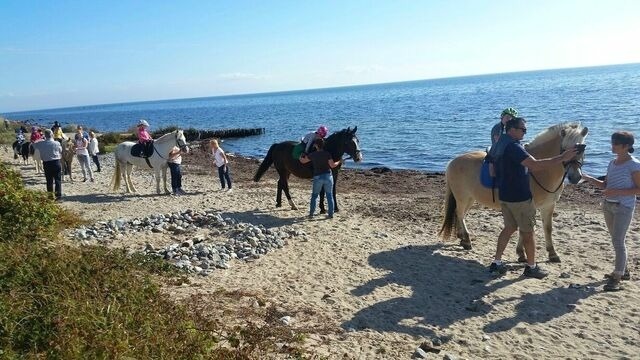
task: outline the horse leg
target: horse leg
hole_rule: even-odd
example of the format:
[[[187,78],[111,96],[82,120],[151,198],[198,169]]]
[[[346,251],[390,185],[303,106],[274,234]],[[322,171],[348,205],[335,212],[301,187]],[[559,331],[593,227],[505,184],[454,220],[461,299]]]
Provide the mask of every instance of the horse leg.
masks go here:
[[[125,163],[125,165],[121,167],[124,169],[123,174],[126,186],[126,189],[127,193],[136,193],[137,191],[134,186],[131,179],[131,175],[132,173],[133,167],[131,164]]]
[[[167,187],[167,171],[168,167],[164,167],[162,170],[163,183],[164,187],[164,193],[167,194],[171,194]]]
[[[461,239],[460,240],[460,245],[466,250],[471,250],[472,248],[470,237],[468,230],[466,226],[465,218],[466,214],[473,204],[473,198],[468,198],[466,199],[457,199],[456,216],[457,214],[456,232],[457,238]]]
[[[159,196],[161,193],[160,186],[161,174],[161,170],[156,168],[155,173],[156,187],[156,191]],[[165,173],[161,175],[164,175],[166,178],[166,172],[163,172]],[[166,187],[166,179],[165,181],[165,189]]]
[[[291,208],[291,210],[298,210],[298,208],[294,202],[293,201],[291,197],[288,185],[288,177],[287,177],[284,182],[283,187],[284,192],[289,204]]]
[[[552,235],[552,228],[553,214],[555,206],[553,202],[550,206],[541,208],[540,210],[542,219],[545,241],[546,249],[548,253],[548,258],[549,262],[556,263],[560,263],[561,261],[559,256],[556,252],[553,244]]]
[[[278,180],[277,185],[276,207],[280,207],[282,206],[281,199],[282,201],[282,196],[283,182],[282,177],[281,176]]]

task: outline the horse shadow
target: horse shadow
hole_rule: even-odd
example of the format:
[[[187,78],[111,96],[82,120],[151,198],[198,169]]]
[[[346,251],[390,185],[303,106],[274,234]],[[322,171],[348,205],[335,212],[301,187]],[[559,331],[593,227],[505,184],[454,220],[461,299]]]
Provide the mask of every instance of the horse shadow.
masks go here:
[[[583,285],[574,285],[567,287],[555,288],[543,293],[531,294],[526,294],[520,297],[513,297],[506,299],[496,300],[496,304],[506,303],[514,301],[520,301],[515,307],[516,312],[514,316],[509,318],[504,318],[488,324],[484,326],[483,330],[487,333],[502,332],[510,329],[522,322],[531,324],[540,323],[544,323],[564,315],[572,311],[576,306],[577,302],[590,296],[598,293],[595,288],[604,281],[598,281]]]
[[[411,297],[398,297],[376,303],[355,313],[353,317],[341,325],[347,331],[366,329],[384,332],[395,332],[408,334],[414,336],[436,336],[432,329],[446,327],[466,319],[485,316],[494,307],[484,301],[482,297],[500,288],[510,285],[520,279],[497,279],[488,273],[485,265],[473,260],[467,260],[453,256],[442,255],[440,251],[446,247],[441,244],[425,246],[408,246],[371,255],[368,261],[371,266],[390,271],[387,275],[363,284],[351,291],[352,295],[360,297],[368,295],[387,285],[411,287]]]
[[[267,228],[275,228],[290,225],[306,221],[306,217],[285,218],[274,216],[271,211],[251,210],[250,211],[236,212],[223,212],[223,217],[229,216],[241,222],[256,224],[260,224]]]

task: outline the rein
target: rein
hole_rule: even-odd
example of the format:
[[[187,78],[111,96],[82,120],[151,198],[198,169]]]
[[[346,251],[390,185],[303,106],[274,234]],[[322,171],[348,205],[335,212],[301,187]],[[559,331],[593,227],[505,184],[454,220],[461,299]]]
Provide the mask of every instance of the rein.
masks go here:
[[[578,165],[579,169],[583,166],[582,162],[577,159],[574,159],[570,161],[565,163],[563,162],[564,171],[563,176],[559,184],[555,189],[554,191],[551,191],[541,184],[533,174],[534,173],[530,173],[530,175],[538,186],[548,193],[553,194],[557,192],[562,186],[567,175],[568,171],[568,166],[574,163]],[[564,151],[563,149],[561,153]]]

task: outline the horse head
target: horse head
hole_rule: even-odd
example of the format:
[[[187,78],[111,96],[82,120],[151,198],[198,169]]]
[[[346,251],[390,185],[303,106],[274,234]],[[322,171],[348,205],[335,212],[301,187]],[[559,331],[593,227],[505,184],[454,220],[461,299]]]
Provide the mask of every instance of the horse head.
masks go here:
[[[177,130],[176,129],[175,134],[176,143],[179,148],[186,153],[190,152],[189,151],[188,143],[187,143],[185,135],[183,130]]]
[[[357,135],[356,137],[357,126],[352,129],[349,126],[349,128],[338,131],[327,138],[327,145],[326,149],[332,153],[336,152],[338,156],[340,156],[345,153],[349,155],[356,163],[362,160],[362,155]]]
[[[167,150],[167,153],[173,146],[177,146],[186,153],[189,151],[188,144],[183,130],[179,129],[163,135],[155,141],[158,144],[166,144],[170,146]]]
[[[560,130],[561,142],[561,153],[573,147],[577,144],[583,144],[588,133],[588,127],[582,127],[580,123],[570,123]],[[581,168],[584,161],[584,151],[577,153],[575,158],[567,162],[563,163],[568,180],[572,184],[577,184],[582,178]]]

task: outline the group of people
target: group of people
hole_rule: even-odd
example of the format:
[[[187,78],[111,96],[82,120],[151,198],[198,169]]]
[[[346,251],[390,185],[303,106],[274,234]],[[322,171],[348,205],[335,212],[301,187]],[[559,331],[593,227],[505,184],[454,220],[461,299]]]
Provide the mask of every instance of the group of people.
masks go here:
[[[549,274],[535,262],[535,244],[534,233],[536,212],[532,199],[529,182],[529,171],[536,171],[568,161],[577,156],[581,150],[578,146],[566,150],[560,155],[545,159],[536,159],[528,153],[521,143],[527,131],[527,123],[514,108],[507,108],[501,114],[501,121],[493,127],[491,133],[492,146],[489,153],[495,163],[500,205],[505,225],[498,237],[497,247],[494,259],[490,265],[489,271],[504,274],[507,266],[502,262],[502,256],[512,234],[518,229],[523,242],[527,259],[527,263],[523,276],[541,279]],[[624,130],[611,134],[611,149],[615,157],[609,164],[603,181],[583,173],[582,179],[603,190],[604,199],[603,208],[605,220],[615,251],[615,264],[613,272],[606,275],[608,281],[604,288],[608,292],[622,289],[620,282],[631,277],[627,266],[627,256],[625,237],[635,209],[636,195],[640,194],[640,161],[631,155],[634,151],[634,135]]]
[[[222,191],[232,192],[232,182],[229,169],[229,162],[225,152],[220,146],[216,138],[209,141],[210,150],[213,160],[213,164],[217,169]],[[181,169],[182,157],[182,150],[176,146],[170,151],[167,162],[170,171],[172,192],[175,196],[179,196],[188,194],[182,188],[182,173]],[[143,149],[142,154],[146,153],[153,143],[153,139],[148,130],[150,124],[145,120],[140,120],[137,125],[137,132],[138,142],[142,145]]]

